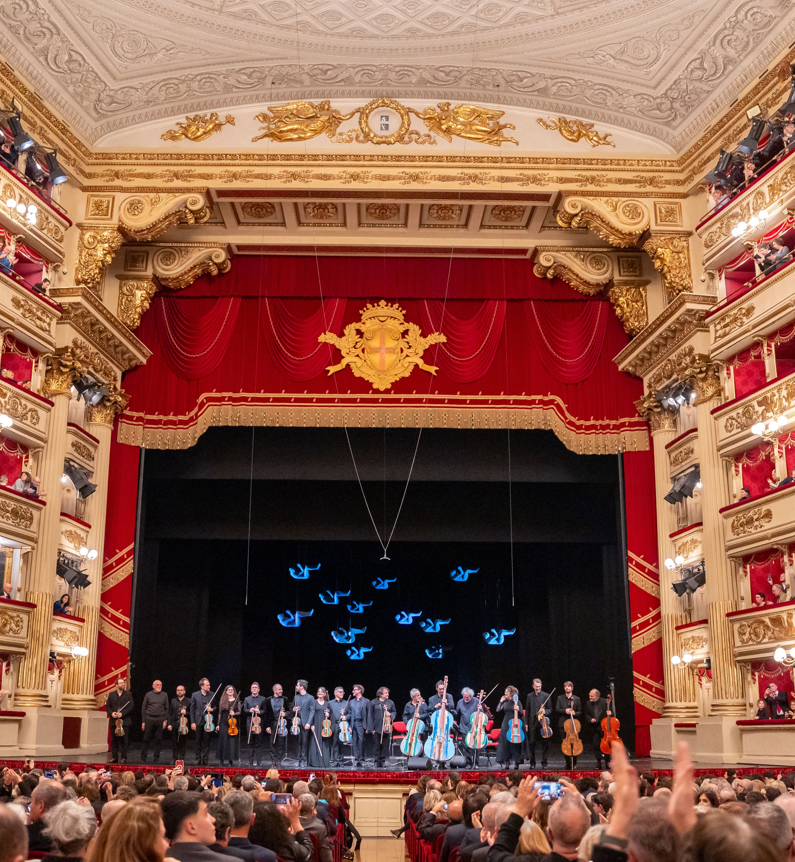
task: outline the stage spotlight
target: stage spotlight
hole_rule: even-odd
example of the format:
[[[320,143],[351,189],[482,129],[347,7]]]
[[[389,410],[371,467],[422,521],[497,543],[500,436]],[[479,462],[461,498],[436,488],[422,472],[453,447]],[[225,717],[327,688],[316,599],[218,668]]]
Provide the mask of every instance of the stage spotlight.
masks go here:
[[[699,486],[700,482],[700,470],[697,466],[696,468],[683,475],[684,481],[679,490],[683,497],[692,497],[695,488]]]
[[[765,130],[766,122],[759,117],[755,117],[751,123],[751,128],[748,134],[737,146],[736,152],[745,155],[752,155],[757,151],[759,142]]]
[[[685,475],[682,475],[675,478],[671,489],[664,498],[668,503],[673,504],[678,503],[682,501],[684,497],[682,490],[685,483]]]
[[[705,177],[705,182],[713,185],[717,185],[727,179],[732,157],[732,154],[721,149],[718,160],[715,167]]]
[[[27,150],[34,146],[34,141],[31,136],[26,133],[21,122],[21,115],[18,111],[7,118],[8,126],[14,140],[14,144],[20,152]]]
[[[65,555],[60,555],[56,563],[56,575],[62,578],[72,586],[78,589],[82,589],[90,585],[91,582],[85,573],[80,570],[78,562]]]
[[[35,157],[30,156],[25,167],[25,172],[34,184],[43,185],[47,179],[47,175]]]
[[[101,400],[109,395],[108,387],[103,384],[94,384],[91,390],[84,395],[85,399],[91,406],[95,406],[100,403]]]
[[[92,494],[96,491],[97,485],[90,482],[82,468],[67,460],[65,463],[65,472],[74,484],[79,498],[84,499]]]
[[[93,385],[92,381],[88,377],[83,377],[76,380],[73,384],[74,389],[76,390],[78,399],[83,395],[83,393],[90,389]]]
[[[54,150],[45,152],[45,159],[48,170],[50,183],[56,185],[64,182],[68,180],[68,175],[64,172],[57,159],[57,151]]]
[[[696,571],[693,576],[686,579],[685,581],[688,591],[695,592],[700,587],[704,585],[706,581],[706,574],[702,566],[700,571]]]
[[[672,583],[672,588],[678,597],[683,597],[688,590],[687,584],[683,581],[677,581]]]

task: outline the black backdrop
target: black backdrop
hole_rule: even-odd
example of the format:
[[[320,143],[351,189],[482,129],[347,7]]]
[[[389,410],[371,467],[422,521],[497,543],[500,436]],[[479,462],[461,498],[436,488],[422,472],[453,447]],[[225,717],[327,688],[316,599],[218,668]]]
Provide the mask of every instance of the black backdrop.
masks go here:
[[[487,689],[499,684],[490,702],[494,706],[504,685],[515,684],[524,696],[537,675],[548,690],[570,678],[584,700],[591,686],[605,691],[609,677],[615,678],[623,737],[632,743],[632,684],[625,585],[620,550],[617,458],[573,455],[547,431],[511,432],[509,483],[508,432],[424,430],[410,484],[385,562],[359,486],[344,432],[339,429],[210,429],[190,451],[147,451],[145,463],[143,545],[137,578],[132,651],[134,695],[138,704],[155,677],[171,695],[179,682],[193,692],[201,676],[247,689],[255,678],[266,688],[279,681],[289,693],[298,677],[308,678],[311,689],[361,682],[371,697],[379,685],[387,685],[401,708],[414,685],[428,698],[437,679],[447,674],[456,697],[463,685]],[[384,541],[392,529],[417,441],[417,431],[374,429],[349,433],[369,508]],[[312,610],[297,629],[280,625],[277,614]],[[486,644],[485,631],[517,630],[500,645]],[[353,645],[335,642],[331,633],[360,628]],[[321,567],[301,581],[288,574],[300,564]],[[434,634],[421,630],[420,620],[449,620]],[[449,576],[458,567],[479,570],[460,583]],[[327,592],[351,592],[333,606],[320,601]],[[423,613],[409,625],[397,624],[400,612]],[[348,612],[349,602],[372,603],[359,614]],[[370,647],[360,660],[347,657],[348,649]],[[372,586],[378,578],[394,580],[384,591]],[[444,656],[432,659],[425,651],[440,647]]]

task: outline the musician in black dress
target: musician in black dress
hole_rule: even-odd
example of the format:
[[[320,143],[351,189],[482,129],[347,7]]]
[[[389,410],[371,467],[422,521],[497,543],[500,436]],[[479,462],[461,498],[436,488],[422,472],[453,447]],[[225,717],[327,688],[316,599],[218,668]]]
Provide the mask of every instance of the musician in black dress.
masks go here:
[[[229,685],[225,688],[219,700],[218,723],[218,731],[219,735],[217,751],[218,759],[221,765],[227,763],[230,767],[239,760],[240,742],[240,721],[241,709],[239,697],[233,686]]]
[[[548,759],[549,739],[541,735],[542,728],[539,716],[541,709],[549,722],[552,711],[552,707],[549,694],[542,690],[542,683],[540,679],[534,679],[532,691],[527,696],[525,713],[527,733],[527,748],[529,755],[530,768],[536,768],[536,745],[540,743],[541,755],[541,767],[546,768]]]
[[[353,695],[349,703],[350,713],[346,711],[351,727],[353,752],[356,766],[363,766],[364,758],[364,740],[369,724],[369,716],[370,702],[363,697],[364,691],[363,685],[355,684],[352,689]]]
[[[345,690],[341,687],[334,688],[334,698],[329,704],[334,721],[339,724],[342,713],[346,706],[345,695]],[[339,738],[339,733],[335,732],[333,739],[332,746],[331,763],[332,767],[342,766],[343,762],[342,743]],[[346,711],[346,718],[348,714]]]
[[[311,726],[308,755],[308,767],[323,769],[330,769],[331,761],[333,742],[337,734],[338,725],[334,718],[328,698],[327,688],[320,687],[317,692]],[[330,723],[331,736],[323,737],[323,722],[327,719]]]
[[[573,694],[573,683],[569,681],[564,683],[564,694],[558,696],[556,701],[555,710],[562,738],[565,739],[566,735],[566,730],[565,725],[567,720],[572,719],[580,720],[582,713],[581,699],[577,696]],[[577,760],[577,756],[564,755],[566,763],[566,769],[569,770],[576,768]]]
[[[598,769],[602,769],[602,759],[604,759],[604,770],[610,770],[610,754],[602,752],[601,745],[603,734],[601,724],[603,719],[612,714],[608,707],[607,701],[603,698],[598,690],[594,689],[589,692],[589,699],[585,704],[583,724],[583,735],[585,739],[591,741]]]
[[[272,687],[273,695],[266,700],[268,704],[269,722],[268,729],[269,735],[271,760],[274,767],[280,767],[285,757],[286,749],[286,735],[280,732],[280,726],[287,727],[287,702],[283,695],[283,688],[281,684],[276,684]]]
[[[176,689],[176,697],[171,699],[168,718],[168,730],[172,736],[172,760],[185,760],[187,740],[191,722],[190,715],[190,701],[186,695],[186,688],[180,684]],[[184,716],[185,721],[183,733],[181,720]]]
[[[502,724],[496,754],[497,762],[504,768],[518,769],[522,759],[522,746],[521,741],[515,742],[510,741],[511,729],[511,722],[518,717],[521,726],[524,712],[519,699],[519,693],[517,688],[513,686],[508,686],[497,707],[497,713],[502,713]],[[512,762],[515,766],[509,766]]]
[[[260,693],[260,684],[254,681],[251,685],[251,694],[244,699],[242,706],[242,710],[247,719],[245,729],[249,743],[249,765],[260,766],[262,757],[261,753],[263,734],[267,734],[268,718],[267,700]],[[260,724],[260,733],[255,733],[252,729],[252,722],[255,716],[259,716]]]
[[[210,732],[205,730],[206,717],[208,713],[214,716],[215,708],[211,705],[215,695],[210,692],[210,681],[206,678],[202,678],[199,683],[200,687],[198,691],[194,692],[191,697],[190,710],[191,729],[196,733],[196,764],[201,765],[208,765],[210,746]]]
[[[132,694],[125,689],[125,681],[122,677],[116,680],[116,687],[108,696],[106,703],[105,710],[109,720],[111,739],[112,763],[126,763],[129,743],[129,735],[132,723],[132,714],[134,707]],[[122,719],[123,736],[117,734],[116,719]]]
[[[377,692],[377,697],[370,702],[370,716],[369,727],[373,740],[373,752],[375,768],[383,768],[390,755],[392,732],[392,724],[396,717],[396,708],[394,702],[389,698],[390,690],[386,687],[380,687]],[[388,722],[384,716],[389,716]]]
[[[311,737],[311,725],[316,699],[307,693],[308,681],[301,679],[296,682],[295,695],[291,707],[294,716],[298,716],[300,724],[300,729],[297,736],[298,744],[297,758],[299,767],[305,767],[307,763],[308,748]]]

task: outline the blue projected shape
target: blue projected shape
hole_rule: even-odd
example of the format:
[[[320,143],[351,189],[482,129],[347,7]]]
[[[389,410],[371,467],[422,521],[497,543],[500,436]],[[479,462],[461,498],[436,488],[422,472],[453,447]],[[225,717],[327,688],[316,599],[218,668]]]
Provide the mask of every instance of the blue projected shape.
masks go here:
[[[508,630],[502,629],[498,630],[493,628],[490,631],[483,634],[485,640],[488,645],[500,645],[504,643],[505,637],[515,634],[516,629]]]
[[[366,653],[372,651],[373,648],[369,647],[350,647],[346,652],[347,656],[352,660],[359,660],[363,659]]]
[[[389,584],[396,582],[396,579],[384,579],[379,577],[371,583],[375,588],[380,590],[384,590],[388,589]]]
[[[327,591],[324,593],[320,593],[319,597],[322,603],[329,605],[339,605],[339,597],[346,597],[350,595],[350,591],[344,592],[335,592]]]
[[[426,649],[425,652],[428,657],[432,659],[439,659],[443,658],[444,654],[444,647],[440,645]]]
[[[364,603],[358,602],[354,602],[347,605],[347,610],[351,613],[363,613],[365,607],[371,606],[374,602]]]
[[[309,578],[309,573],[312,571],[317,571],[322,566],[319,564],[314,567],[303,566],[302,564],[297,564],[297,570],[291,567],[289,569],[290,576],[294,579],[305,580]]]
[[[412,613],[414,612],[407,612],[403,611],[396,615],[395,619],[399,624],[406,625],[411,625],[414,619],[422,615],[422,612]]]
[[[293,612],[288,610],[283,614],[278,614],[277,618],[280,624],[285,627],[299,627],[301,623],[301,618],[305,617],[309,617],[313,615],[314,609],[308,612],[300,611]]]
[[[348,629],[341,628],[337,630],[332,631],[331,636],[335,642],[345,644],[350,644],[355,643],[356,635],[364,633],[368,630],[364,627],[363,629],[352,628]]]
[[[457,568],[450,572],[450,575],[453,580],[459,582],[467,582],[469,575],[479,572],[479,569],[468,569],[464,570],[460,565]]]
[[[449,624],[451,620],[432,620],[429,618],[419,623],[420,628],[427,633],[438,633],[442,625]]]

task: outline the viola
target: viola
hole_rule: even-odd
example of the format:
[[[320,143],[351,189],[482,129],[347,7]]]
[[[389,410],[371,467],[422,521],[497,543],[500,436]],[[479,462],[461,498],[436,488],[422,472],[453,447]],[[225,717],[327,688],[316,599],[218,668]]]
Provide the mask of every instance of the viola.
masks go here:
[[[600,745],[600,750],[606,754],[610,754],[612,750],[612,743],[615,741],[620,741],[619,737],[620,723],[617,718],[608,715],[601,723],[601,727],[603,735]],[[612,695],[608,693],[607,700],[607,711],[611,712]],[[611,691],[613,688],[613,683],[611,683]]]
[[[204,726],[205,731],[210,733],[215,730],[215,725],[213,716],[210,705],[208,702],[205,713]]]
[[[537,713],[537,717],[540,727],[540,731],[542,738],[548,739],[552,737],[553,732],[546,714],[545,708],[556,688],[555,687]]]
[[[345,715],[345,707],[343,707],[340,714],[339,731],[338,736],[341,743],[350,743],[351,741],[352,735],[349,723]]]
[[[416,704],[414,716],[408,722],[406,735],[400,744],[400,752],[408,757],[417,757],[422,751],[422,747],[421,735],[425,728],[425,724],[420,717],[420,707],[424,700],[420,697]]]
[[[321,736],[324,738],[329,738],[333,735],[332,725],[328,709],[326,709],[324,715],[324,719],[321,725]]]
[[[261,724],[261,719],[258,706],[251,711],[251,718],[250,733],[256,734],[260,734],[262,729]]]
[[[283,737],[287,736],[288,733],[286,725],[285,713],[283,707],[280,711],[279,717],[277,723],[276,731],[276,735]]]
[[[568,756],[575,757],[582,753],[583,749],[583,745],[581,740],[578,735],[581,728],[580,722],[571,714],[564,724],[565,737],[561,744],[561,749],[564,755]],[[569,703],[571,708],[572,701],[570,698]]]
[[[450,737],[453,722],[453,718],[447,710],[447,698],[448,677],[445,676],[439,709],[431,716],[431,733],[424,746],[424,750],[426,757],[438,762],[448,761],[454,756],[455,750],[454,744]]]
[[[488,741],[485,728],[487,723],[487,716],[483,708],[483,701],[485,697],[485,691],[481,690],[478,695],[478,704],[475,712],[472,716],[470,722],[470,730],[465,737],[465,744],[468,748],[478,750],[486,746]]]
[[[299,735],[301,730],[301,723],[299,715],[299,707],[295,706],[294,709],[294,718],[292,719],[290,731],[291,735]]]
[[[513,694],[514,710],[514,716],[510,723],[509,734],[509,742],[518,744],[525,740],[525,735],[522,720],[519,715],[519,698],[518,694]]]
[[[189,726],[186,712],[186,708],[182,707],[180,711],[180,716],[178,732],[179,735],[186,735],[189,731]]]

